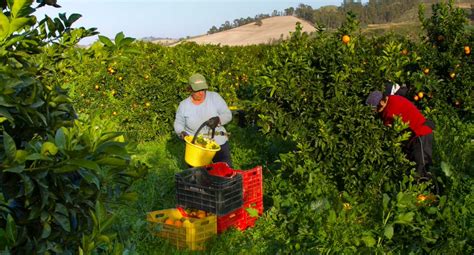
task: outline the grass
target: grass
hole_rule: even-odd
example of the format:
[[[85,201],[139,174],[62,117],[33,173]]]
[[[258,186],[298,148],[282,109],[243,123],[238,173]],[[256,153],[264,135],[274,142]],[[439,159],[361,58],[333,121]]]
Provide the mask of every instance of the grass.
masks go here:
[[[113,228],[119,233],[118,239],[126,248],[129,254],[189,254],[190,252],[177,250],[171,245],[165,241],[153,236],[147,228],[146,213],[152,211],[170,208],[175,208],[175,173],[187,168],[184,158],[185,143],[173,135],[161,137],[154,141],[139,144],[137,158],[146,163],[150,168],[149,172],[145,178],[134,183],[131,189],[138,193],[139,199],[135,202],[123,205],[117,210],[118,220]],[[242,128],[232,122],[227,128],[231,134],[230,143],[234,169],[249,169],[261,164],[264,169],[264,179],[272,177],[271,171],[279,166],[275,162],[281,152],[288,151],[293,145],[280,139],[270,138],[259,133],[255,127],[248,127]],[[233,250],[239,250],[256,251],[258,245],[251,242],[250,236],[256,233],[252,230],[248,230],[243,233],[232,229],[210,241],[208,250],[205,254],[229,254],[228,246],[234,246]],[[266,228],[272,227],[256,223]],[[198,251],[191,254],[199,254]]]

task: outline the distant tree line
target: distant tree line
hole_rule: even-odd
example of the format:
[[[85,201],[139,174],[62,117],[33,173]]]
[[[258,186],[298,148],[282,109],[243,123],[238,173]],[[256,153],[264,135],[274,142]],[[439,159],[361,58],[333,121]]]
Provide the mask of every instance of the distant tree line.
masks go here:
[[[356,14],[361,24],[388,23],[396,20],[399,18],[409,10],[417,7],[423,1],[417,0],[399,0],[395,1],[391,0],[370,0],[365,4],[363,4],[359,1],[345,1],[345,4],[341,5],[340,7],[328,6],[317,9],[312,9],[312,7],[308,5],[300,4],[295,11],[296,16],[309,22],[321,25],[328,28],[335,28],[341,26],[345,19],[345,15],[349,10]]]
[[[257,26],[262,24],[262,19],[275,16],[295,16],[311,23],[316,24],[328,28],[335,28],[340,27],[345,20],[347,11],[351,11],[356,14],[361,24],[366,24],[387,23],[392,22],[398,19],[409,10],[417,7],[421,3],[435,3],[440,1],[438,0],[370,0],[364,4],[356,0],[345,0],[341,6],[325,6],[318,9],[313,9],[310,5],[302,4],[295,8],[291,6],[283,11],[274,10],[271,15],[267,14],[261,14],[257,15],[253,18],[249,17],[245,18],[235,19],[233,22],[227,21],[218,28],[214,25],[208,32],[208,34],[224,31],[254,22]]]
[[[211,27],[211,29],[206,33],[211,34],[227,30],[238,27],[244,25],[256,22],[256,23],[262,25],[261,20],[270,17],[272,17],[268,14],[258,14],[253,18],[251,17],[236,19],[231,23],[230,21],[227,21],[218,28],[215,26]],[[273,16],[277,16],[282,15],[277,11],[275,9]]]

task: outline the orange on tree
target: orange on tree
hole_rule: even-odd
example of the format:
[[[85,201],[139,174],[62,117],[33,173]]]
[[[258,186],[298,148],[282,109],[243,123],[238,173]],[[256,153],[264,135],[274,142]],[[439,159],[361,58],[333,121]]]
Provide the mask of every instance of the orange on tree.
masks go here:
[[[429,74],[430,70],[429,68],[425,68],[424,70],[423,68],[423,73],[427,75]]]
[[[342,37],[342,41],[344,44],[348,44],[349,43],[351,38],[350,37],[349,35],[343,35]]]
[[[449,75],[451,79],[454,79],[456,75],[454,72],[451,72]]]
[[[419,99],[418,95],[415,95],[414,98],[415,101],[418,101]]]
[[[422,99],[424,95],[424,93],[422,92],[420,92],[416,95],[418,95],[419,99]]]
[[[96,91],[97,90],[101,89],[100,88],[100,87],[97,83],[95,86]]]
[[[146,102],[145,105],[146,107],[150,107],[151,105],[151,103],[150,102]]]
[[[407,49],[403,49],[401,52],[402,55],[407,55],[408,54],[408,50]]]
[[[466,45],[465,47],[464,45],[464,51],[466,55],[468,55],[472,52],[471,51],[470,47]]]

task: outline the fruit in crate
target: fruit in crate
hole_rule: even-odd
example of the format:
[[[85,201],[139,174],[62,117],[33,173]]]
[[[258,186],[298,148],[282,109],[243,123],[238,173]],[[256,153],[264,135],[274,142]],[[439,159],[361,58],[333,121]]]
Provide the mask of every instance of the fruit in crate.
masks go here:
[[[174,223],[173,219],[169,218],[167,218],[164,222],[165,224],[170,225],[174,225]]]
[[[196,214],[197,218],[202,219],[206,217],[207,215],[205,211],[199,210],[198,209],[197,216]]]
[[[183,222],[181,220],[177,220],[174,222],[174,226],[179,228],[183,226]]]

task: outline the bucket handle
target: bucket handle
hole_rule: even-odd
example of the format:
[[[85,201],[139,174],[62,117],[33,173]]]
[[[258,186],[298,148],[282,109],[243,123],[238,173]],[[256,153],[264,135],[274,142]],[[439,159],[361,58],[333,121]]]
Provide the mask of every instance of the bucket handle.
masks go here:
[[[195,144],[195,142],[199,133],[199,132],[204,126],[208,125],[207,121],[203,122],[205,123],[202,123],[200,127],[199,127],[194,135],[193,139],[191,143],[194,144]],[[210,129],[212,130],[212,134],[211,139],[214,138],[215,134],[215,128],[212,128],[214,129]]]

